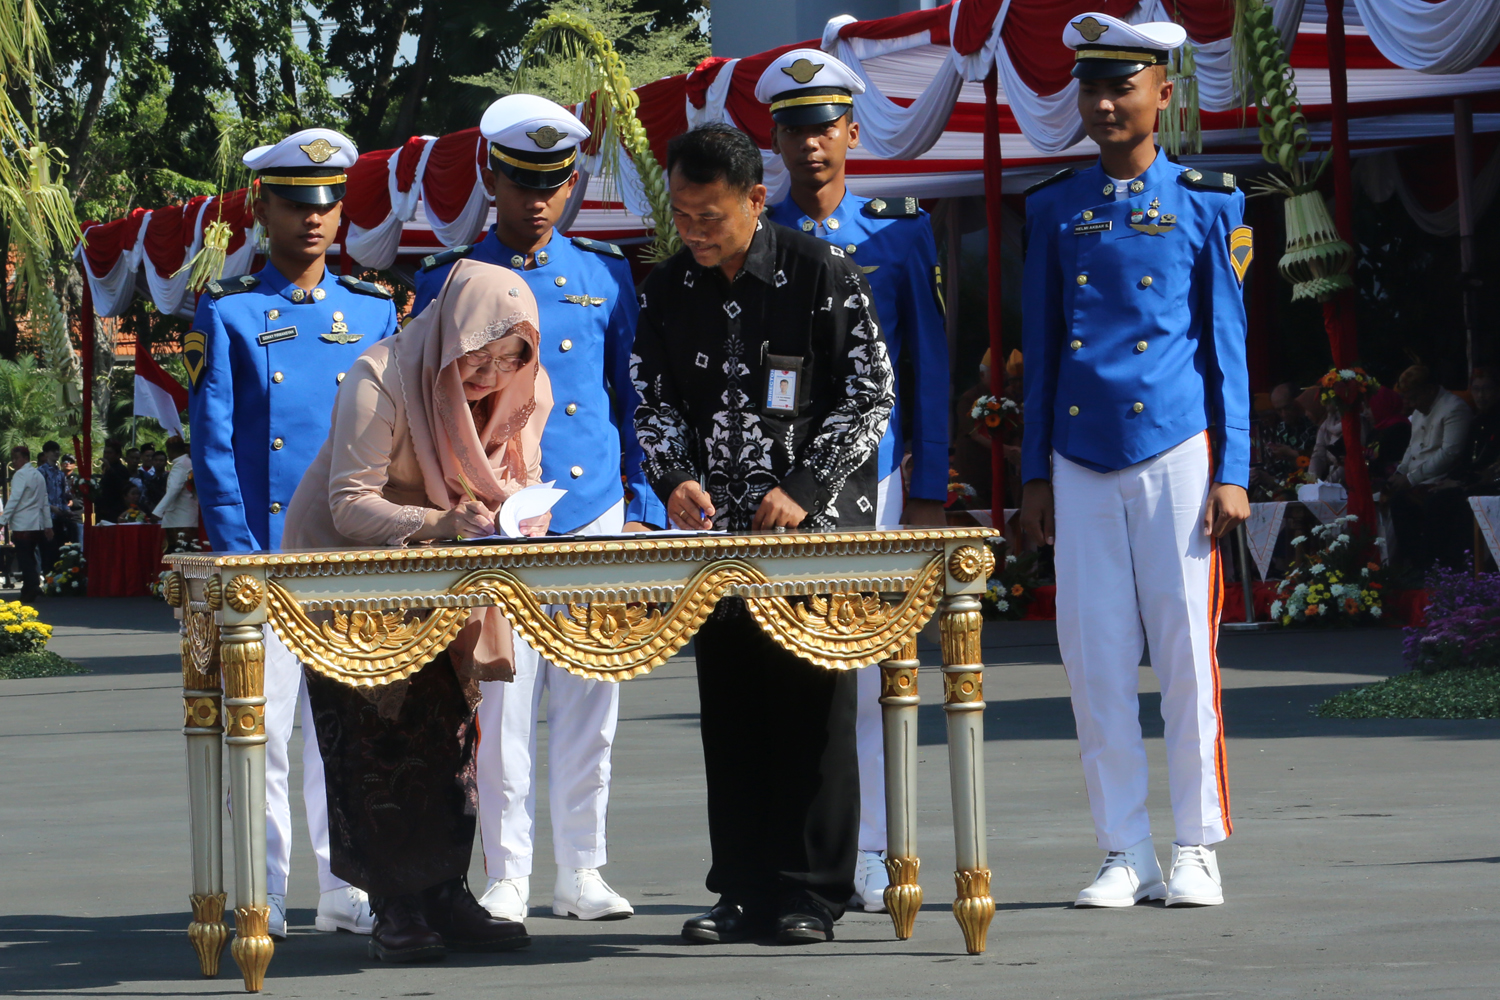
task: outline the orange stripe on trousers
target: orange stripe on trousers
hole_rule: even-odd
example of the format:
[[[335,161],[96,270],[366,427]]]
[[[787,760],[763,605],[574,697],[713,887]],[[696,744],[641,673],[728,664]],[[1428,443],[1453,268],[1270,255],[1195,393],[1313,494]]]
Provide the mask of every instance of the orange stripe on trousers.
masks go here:
[[[1210,662],[1213,685],[1213,702],[1217,725],[1215,744],[1215,770],[1222,817],[1226,836],[1232,835],[1233,829],[1229,813],[1230,804],[1221,695],[1221,682],[1217,651],[1217,645],[1223,600],[1222,568],[1217,539],[1210,534],[1209,630],[1210,636]],[[1211,483],[1215,464],[1210,435],[1205,431],[1205,441],[1208,449]]]

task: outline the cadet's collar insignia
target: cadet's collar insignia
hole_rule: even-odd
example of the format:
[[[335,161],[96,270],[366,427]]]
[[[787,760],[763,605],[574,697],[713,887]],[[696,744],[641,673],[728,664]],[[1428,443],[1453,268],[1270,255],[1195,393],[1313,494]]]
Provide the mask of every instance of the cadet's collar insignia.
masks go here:
[[[352,334],[348,332],[346,324],[336,323],[332,331],[320,335],[320,339],[328,343],[347,344],[356,342],[362,338],[364,334]],[[338,330],[341,326],[344,330]]]
[[[195,330],[187,333],[182,342],[182,348],[190,389],[196,389],[201,377],[205,362],[206,346],[206,337],[204,333]]]
[[[293,301],[297,303],[303,302],[306,297],[305,291],[299,287],[293,287],[290,294]]]
[[[591,296],[584,294],[567,294],[562,297],[567,302],[583,306],[602,306],[608,298]]]
[[[1131,182],[1129,186],[1131,193],[1138,194],[1144,190],[1145,185],[1143,181],[1139,179],[1136,179]]]
[[[326,291],[320,287],[315,287],[310,293],[313,299],[319,301],[323,300],[326,295]]]
[[[800,58],[789,66],[782,67],[781,71],[790,77],[799,84],[804,85],[808,84],[826,64],[816,64],[805,58]]]
[[[1111,26],[1100,22],[1091,15],[1073,23],[1074,28],[1083,36],[1086,41],[1091,43],[1096,42]]]
[[[325,138],[320,137],[311,143],[299,146],[314,164],[323,164],[342,148],[335,146]]]
[[[545,250],[536,252],[535,257],[535,262],[538,267],[547,265],[549,261],[549,255]]]
[[[526,133],[540,149],[551,149],[559,142],[568,137],[568,133],[562,132],[551,125],[545,125],[534,131]]]
[[[1108,197],[1113,195],[1115,190],[1115,185],[1111,182],[1104,184],[1102,191],[1103,196]]]
[[[1252,228],[1242,225],[1232,230],[1229,236],[1229,245],[1230,263],[1241,285],[1253,258],[1253,249]]]
[[[511,257],[511,266],[518,269],[524,267],[525,263],[525,259],[523,255],[516,254]]]
[[[812,232],[816,225],[813,219],[804,219],[801,225],[802,230],[805,232]]]

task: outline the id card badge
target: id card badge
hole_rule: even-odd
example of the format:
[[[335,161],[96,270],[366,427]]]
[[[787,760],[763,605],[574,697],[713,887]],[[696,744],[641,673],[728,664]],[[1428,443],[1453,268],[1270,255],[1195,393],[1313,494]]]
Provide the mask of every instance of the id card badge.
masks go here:
[[[800,357],[766,354],[764,366],[765,380],[762,412],[766,415],[780,417],[795,417],[800,411],[799,401],[802,386],[804,359]]]

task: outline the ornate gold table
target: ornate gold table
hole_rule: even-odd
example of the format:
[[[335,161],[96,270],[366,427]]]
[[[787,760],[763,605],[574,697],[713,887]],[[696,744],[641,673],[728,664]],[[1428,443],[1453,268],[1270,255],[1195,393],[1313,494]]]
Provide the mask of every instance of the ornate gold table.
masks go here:
[[[180,619],[192,850],[192,922],[187,929],[205,975],[216,975],[227,931],[222,866],[222,747],[227,747],[231,791],[236,933],[231,949],[249,991],[260,991],[274,948],[267,932],[263,625],[268,624],[306,666],[351,685],[379,685],[408,677],[448,645],[475,606],[499,605],[529,644],[579,676],[621,681],[646,673],[679,651],[724,595],[740,596],[761,628],[781,646],[828,670],[880,665],[886,756],[889,885],[885,897],[899,939],[909,938],[922,900],[916,851],[917,676],[916,635],[941,605],[940,628],[957,866],[954,910],[970,953],[982,952],[994,907],[986,858],[979,599],[994,563],[982,527],[895,530],[613,539],[540,539],[496,545],[456,544],[396,549],[170,555],[164,595]],[[544,605],[566,605],[550,615]]]

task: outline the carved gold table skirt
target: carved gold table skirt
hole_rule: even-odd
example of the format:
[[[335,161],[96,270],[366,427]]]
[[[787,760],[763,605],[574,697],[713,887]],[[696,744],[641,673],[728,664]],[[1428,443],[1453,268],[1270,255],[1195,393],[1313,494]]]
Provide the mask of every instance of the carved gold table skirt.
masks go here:
[[[474,606],[500,606],[523,637],[545,657],[581,676],[618,682],[646,673],[681,649],[724,595],[742,596],[758,625],[780,646],[828,670],[880,666],[886,756],[889,885],[885,897],[898,939],[909,939],[922,900],[916,844],[917,681],[916,634],[939,611],[957,866],[954,911],[970,953],[982,952],[993,911],[985,838],[980,601],[993,561],[980,527],[896,530],[579,540],[541,539],[497,545],[445,545],[397,549],[170,555],[165,596],[180,620],[192,846],[191,922],[187,930],[205,976],[216,976],[227,931],[222,866],[222,764],[227,754],[232,804],[236,930],[231,950],[249,992],[260,990],[274,949],[267,930],[263,628],[267,623],[306,666],[350,685],[376,686],[408,677],[448,646]],[[548,604],[568,607],[549,617]]]

